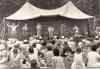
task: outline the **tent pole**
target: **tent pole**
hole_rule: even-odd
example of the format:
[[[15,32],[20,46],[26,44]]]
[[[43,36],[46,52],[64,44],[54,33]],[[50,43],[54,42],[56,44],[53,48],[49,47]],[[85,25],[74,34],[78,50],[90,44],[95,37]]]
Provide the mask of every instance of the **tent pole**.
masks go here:
[[[93,26],[94,32],[96,28],[96,17],[94,15],[93,22],[94,22]]]
[[[88,19],[88,23],[87,26],[88,24],[87,28],[88,36],[90,35],[90,19]]]
[[[6,31],[7,33],[6,28],[5,17],[3,18],[4,28],[4,33],[3,31],[4,35],[3,33],[3,39],[5,39],[6,35]]]
[[[5,38],[6,33],[5,28],[5,18],[4,16],[1,24],[1,39],[4,40]]]

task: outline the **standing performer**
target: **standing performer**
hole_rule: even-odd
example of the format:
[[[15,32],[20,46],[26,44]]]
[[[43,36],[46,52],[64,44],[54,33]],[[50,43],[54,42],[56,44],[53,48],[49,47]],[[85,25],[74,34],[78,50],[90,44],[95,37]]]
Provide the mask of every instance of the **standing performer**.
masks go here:
[[[80,34],[78,26],[75,25],[73,28],[74,35],[75,37],[80,36]]]
[[[54,28],[50,26],[48,27],[49,37],[50,38],[52,38],[54,33]]]
[[[11,35],[14,37],[18,36],[16,35],[17,31],[16,30],[19,25],[18,23],[18,25],[14,24],[11,25],[7,24],[8,27],[11,28]]]
[[[17,25],[13,24],[11,25],[7,24],[7,26],[11,28],[11,33],[16,33],[16,30],[19,25],[20,24]]]
[[[73,28],[73,32],[75,33],[79,33],[79,28],[75,25]]]
[[[28,25],[26,23],[22,28],[23,34],[25,37],[28,35]]]
[[[28,26],[29,25],[25,24],[22,29],[25,33],[28,29]]]
[[[41,35],[42,25],[41,24],[37,24],[36,28],[37,32],[37,37],[40,37]]]

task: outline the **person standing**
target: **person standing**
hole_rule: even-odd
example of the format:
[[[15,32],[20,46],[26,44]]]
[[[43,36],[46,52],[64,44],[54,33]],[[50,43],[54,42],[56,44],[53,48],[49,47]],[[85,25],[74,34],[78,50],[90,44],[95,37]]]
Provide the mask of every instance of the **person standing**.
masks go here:
[[[100,67],[100,62],[97,60],[100,59],[100,56],[98,52],[96,52],[96,51],[98,47],[99,46],[93,45],[91,48],[91,50],[88,54],[87,56],[88,60],[87,66],[90,67]]]
[[[54,56],[53,58],[52,56],[52,68],[50,69],[65,69],[64,61],[63,57],[59,56],[59,52],[60,53],[58,48],[56,48],[53,50]]]
[[[71,69],[85,69],[85,64],[83,60],[83,57],[81,48],[77,48],[75,53],[74,54],[73,62],[71,66]]]

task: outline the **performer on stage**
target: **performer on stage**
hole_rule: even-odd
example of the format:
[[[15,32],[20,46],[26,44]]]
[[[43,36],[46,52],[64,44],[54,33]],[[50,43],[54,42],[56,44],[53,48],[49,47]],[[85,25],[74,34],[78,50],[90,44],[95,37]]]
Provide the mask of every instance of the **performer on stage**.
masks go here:
[[[40,37],[41,35],[42,25],[41,24],[37,24],[36,28],[37,32],[37,37]]]
[[[76,33],[80,32],[79,31],[78,25],[77,27],[76,24],[73,28],[73,32]]]
[[[28,36],[28,24],[25,24],[22,28],[22,32],[25,38],[26,37]]]
[[[73,28],[74,36],[76,37],[80,37],[81,36],[79,31],[79,27],[75,25]]]
[[[48,28],[49,38],[52,38],[54,33],[54,28],[50,26]]]
[[[12,25],[7,24],[8,27],[11,28],[11,33],[16,33],[16,30],[19,25],[20,24],[17,25],[13,23]]]
[[[25,33],[28,29],[28,26],[29,25],[25,24],[22,29]]]
[[[13,25],[7,24],[8,28],[12,29],[11,30],[10,32],[12,33],[9,33],[10,38],[11,37],[15,37],[13,38],[17,37],[17,33],[16,29],[18,28],[19,24],[15,25],[17,24],[11,24]]]

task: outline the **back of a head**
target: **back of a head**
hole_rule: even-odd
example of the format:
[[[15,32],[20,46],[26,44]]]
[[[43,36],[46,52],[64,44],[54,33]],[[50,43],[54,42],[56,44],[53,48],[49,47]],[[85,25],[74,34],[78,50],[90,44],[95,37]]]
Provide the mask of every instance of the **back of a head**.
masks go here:
[[[36,68],[37,67],[37,63],[36,60],[32,60],[31,63],[31,68]]]
[[[76,51],[76,53],[81,53],[82,51],[82,49],[81,48],[77,48]]]
[[[42,44],[42,46],[46,46],[47,44],[47,42],[45,40]]]
[[[28,51],[30,52],[28,53],[34,53],[34,51],[33,47],[30,47]]]
[[[47,46],[47,50],[50,51],[52,50],[52,46]]]
[[[36,44],[35,43],[31,45],[33,46],[31,47],[36,48]]]
[[[59,56],[59,50],[60,49],[56,48],[53,50],[54,56]]]
[[[92,45],[91,49],[92,51],[96,51],[98,47],[99,46],[95,44],[93,45]]]
[[[56,42],[57,41],[53,40],[50,42],[54,45]]]
[[[16,47],[13,51],[14,54],[18,54],[18,49]]]

